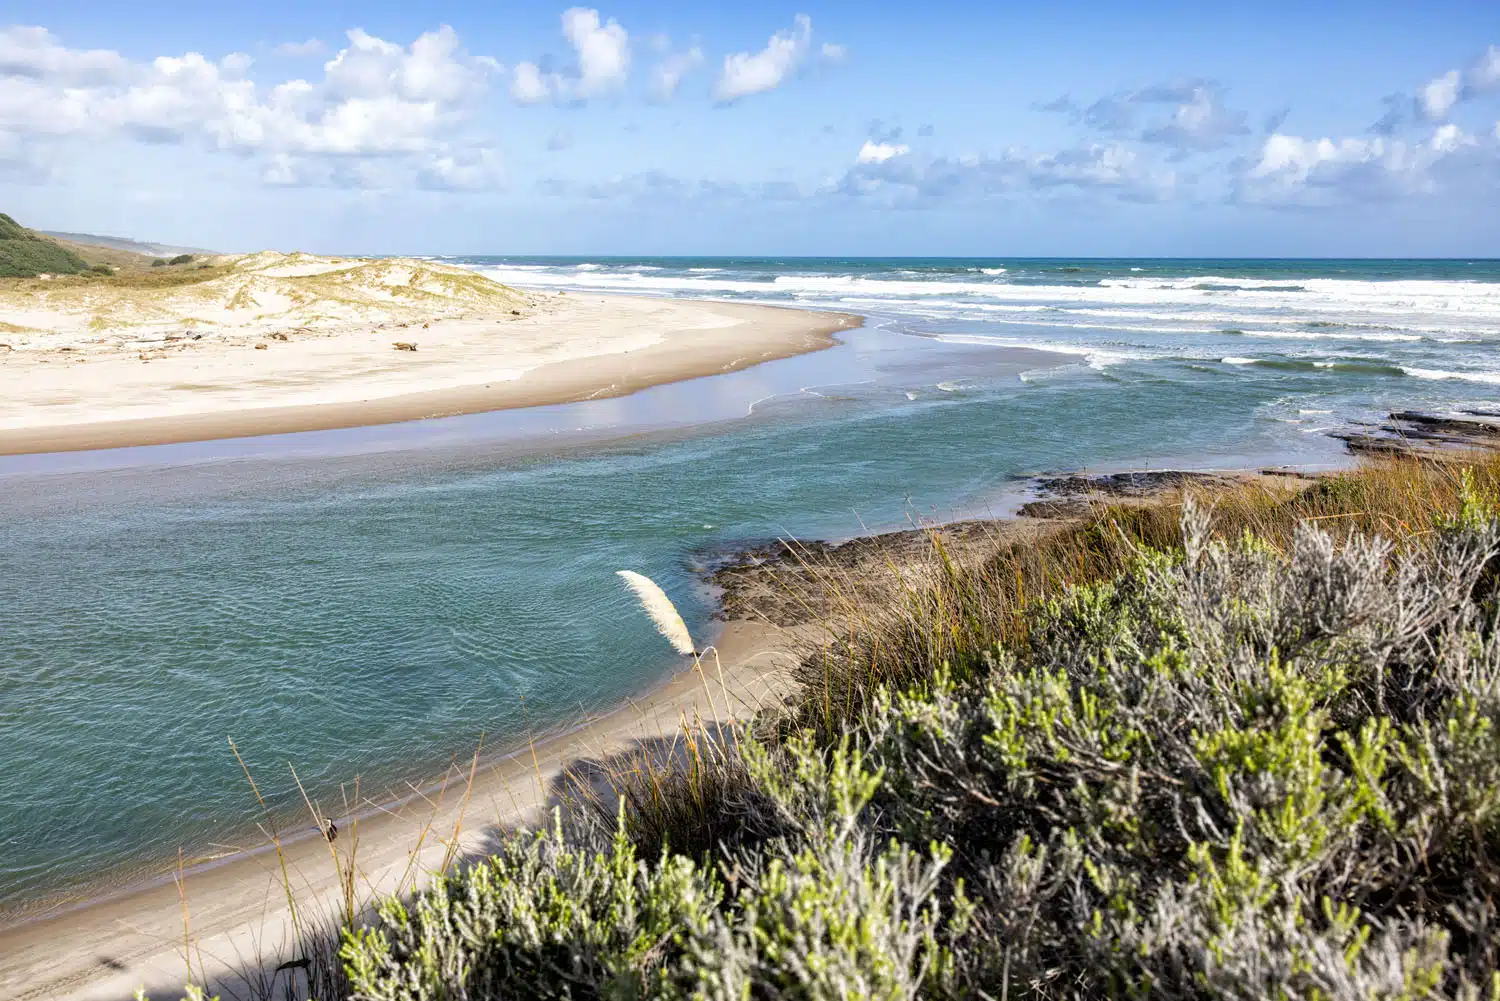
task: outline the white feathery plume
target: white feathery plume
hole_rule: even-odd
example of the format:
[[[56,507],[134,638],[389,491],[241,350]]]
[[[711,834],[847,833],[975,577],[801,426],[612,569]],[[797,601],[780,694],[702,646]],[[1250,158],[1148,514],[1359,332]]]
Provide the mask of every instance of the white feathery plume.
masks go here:
[[[672,602],[660,587],[647,576],[628,570],[619,570],[618,574],[635,594],[643,609],[653,622],[659,633],[671,643],[678,653],[689,656],[695,655],[695,647],[689,631]]]

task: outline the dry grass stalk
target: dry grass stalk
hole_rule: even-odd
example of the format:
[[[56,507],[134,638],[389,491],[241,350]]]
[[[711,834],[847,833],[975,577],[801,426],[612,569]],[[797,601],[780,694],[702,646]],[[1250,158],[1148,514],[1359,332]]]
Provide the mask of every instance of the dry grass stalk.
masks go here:
[[[616,572],[636,596],[642,607],[661,635],[669,641],[677,652],[685,656],[694,656],[695,646],[687,627],[672,602],[655,582],[644,575],[628,570],[621,570]]]

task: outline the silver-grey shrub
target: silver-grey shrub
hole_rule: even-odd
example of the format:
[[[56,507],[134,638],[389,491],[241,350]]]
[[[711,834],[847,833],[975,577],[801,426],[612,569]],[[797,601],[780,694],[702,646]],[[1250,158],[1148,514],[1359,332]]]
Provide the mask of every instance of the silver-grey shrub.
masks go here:
[[[721,999],[952,998],[1500,999],[1500,650],[1493,590],[1500,531],[1490,506],[1467,496],[1462,511],[1398,554],[1379,538],[1334,539],[1314,525],[1300,527],[1284,553],[1254,538],[1213,541],[1206,511],[1185,505],[1180,552],[1141,552],[1115,581],[1071,590],[1036,610],[1023,647],[973,652],[983,671],[935,676],[909,691],[886,692],[840,742],[743,743],[721,825],[737,817],[758,834],[690,859],[667,851],[654,866],[638,861],[626,827],[587,850],[553,832],[511,841],[492,862],[446,881],[346,940],[345,955],[359,998],[655,997]]]

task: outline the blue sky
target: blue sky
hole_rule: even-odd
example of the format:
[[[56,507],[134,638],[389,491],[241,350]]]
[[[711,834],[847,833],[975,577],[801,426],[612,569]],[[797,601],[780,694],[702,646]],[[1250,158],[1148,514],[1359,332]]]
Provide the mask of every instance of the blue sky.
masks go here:
[[[1331,256],[1500,256],[1500,4],[1044,4],[951,3],[627,4],[581,7],[484,3],[135,5],[10,2],[0,25],[0,207],[34,227],[101,232],[225,249],[296,248],[327,252],[428,253]]]

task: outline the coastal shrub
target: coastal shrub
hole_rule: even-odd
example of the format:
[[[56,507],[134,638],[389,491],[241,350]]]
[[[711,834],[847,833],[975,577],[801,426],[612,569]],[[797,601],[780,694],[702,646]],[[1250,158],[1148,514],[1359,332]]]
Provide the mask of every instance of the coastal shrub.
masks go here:
[[[951,851],[935,844],[919,852],[893,840],[880,844],[862,817],[882,778],[859,751],[847,744],[826,753],[805,740],[774,751],[746,742],[737,753],[742,766],[783,821],[786,834],[749,850],[700,861],[666,851],[655,865],[644,864],[622,828],[604,850],[569,845],[560,824],[545,833],[513,835],[489,861],[442,880],[409,902],[387,901],[374,925],[349,932],[342,951],[355,997],[383,1001],[425,998],[720,998],[771,997],[831,1001],[841,998],[913,998],[952,975],[956,963],[950,946],[969,919],[961,900],[945,912],[934,896]]]
[[[1397,541],[1304,518],[1278,525],[1281,500],[1259,499],[1229,511],[1231,533],[1189,498],[1175,507],[1172,545],[1146,547],[1131,532],[1159,530],[1154,518],[1079,537],[1115,573],[1038,594],[1016,612],[1025,626],[905,684],[879,684],[834,737],[816,727],[772,727],[701,759],[724,772],[693,811],[643,824],[628,795],[612,832],[580,827],[510,837],[496,856],[403,903],[387,903],[374,926],[349,933],[343,950],[356,998],[496,997],[837,998],[1500,999],[1500,638],[1493,580],[1500,537],[1492,478],[1478,471],[1446,480],[1442,493],[1389,501],[1385,513],[1427,519]],[[1355,496],[1342,487],[1302,501],[1304,511]],[[703,837],[702,815],[715,814],[720,839]],[[1244,531],[1253,514],[1267,531]]]
[[[52,240],[23,227],[8,215],[0,212],[0,278],[33,277],[42,274],[78,274],[89,270],[89,265],[81,257]]]
[[[664,986],[664,959],[680,950],[680,941],[706,925],[721,892],[715,879],[685,858],[664,853],[654,865],[639,859],[631,842],[620,832],[606,850],[593,851],[566,843],[560,825],[546,832],[509,838],[491,858],[459,874],[437,879],[432,887],[409,902],[387,901],[374,925],[349,933],[342,951],[355,997],[389,1000],[428,998],[629,998],[656,995]]]
[[[171,258],[166,263],[170,265],[178,265],[188,263],[194,260],[194,255],[190,254],[181,254]]]
[[[157,258],[153,259],[150,266],[154,268],[159,267],[164,267],[168,265],[167,259]]]
[[[901,841],[953,844],[949,875],[973,900],[973,930],[956,951],[967,990],[1020,997],[1308,998],[1491,997],[1500,991],[1500,921],[1500,651],[1492,608],[1473,593],[1500,541],[1492,515],[1440,529],[1431,549],[1393,561],[1386,541],[1356,537],[1337,547],[1326,533],[1304,525],[1286,557],[1252,536],[1230,543],[1209,541],[1202,513],[1190,505],[1184,511],[1183,555],[1144,553],[1114,582],[1075,589],[1045,607],[1025,649],[998,652],[983,684],[960,685],[944,675],[921,694],[888,696],[871,716],[872,756],[885,764],[878,814]]]

